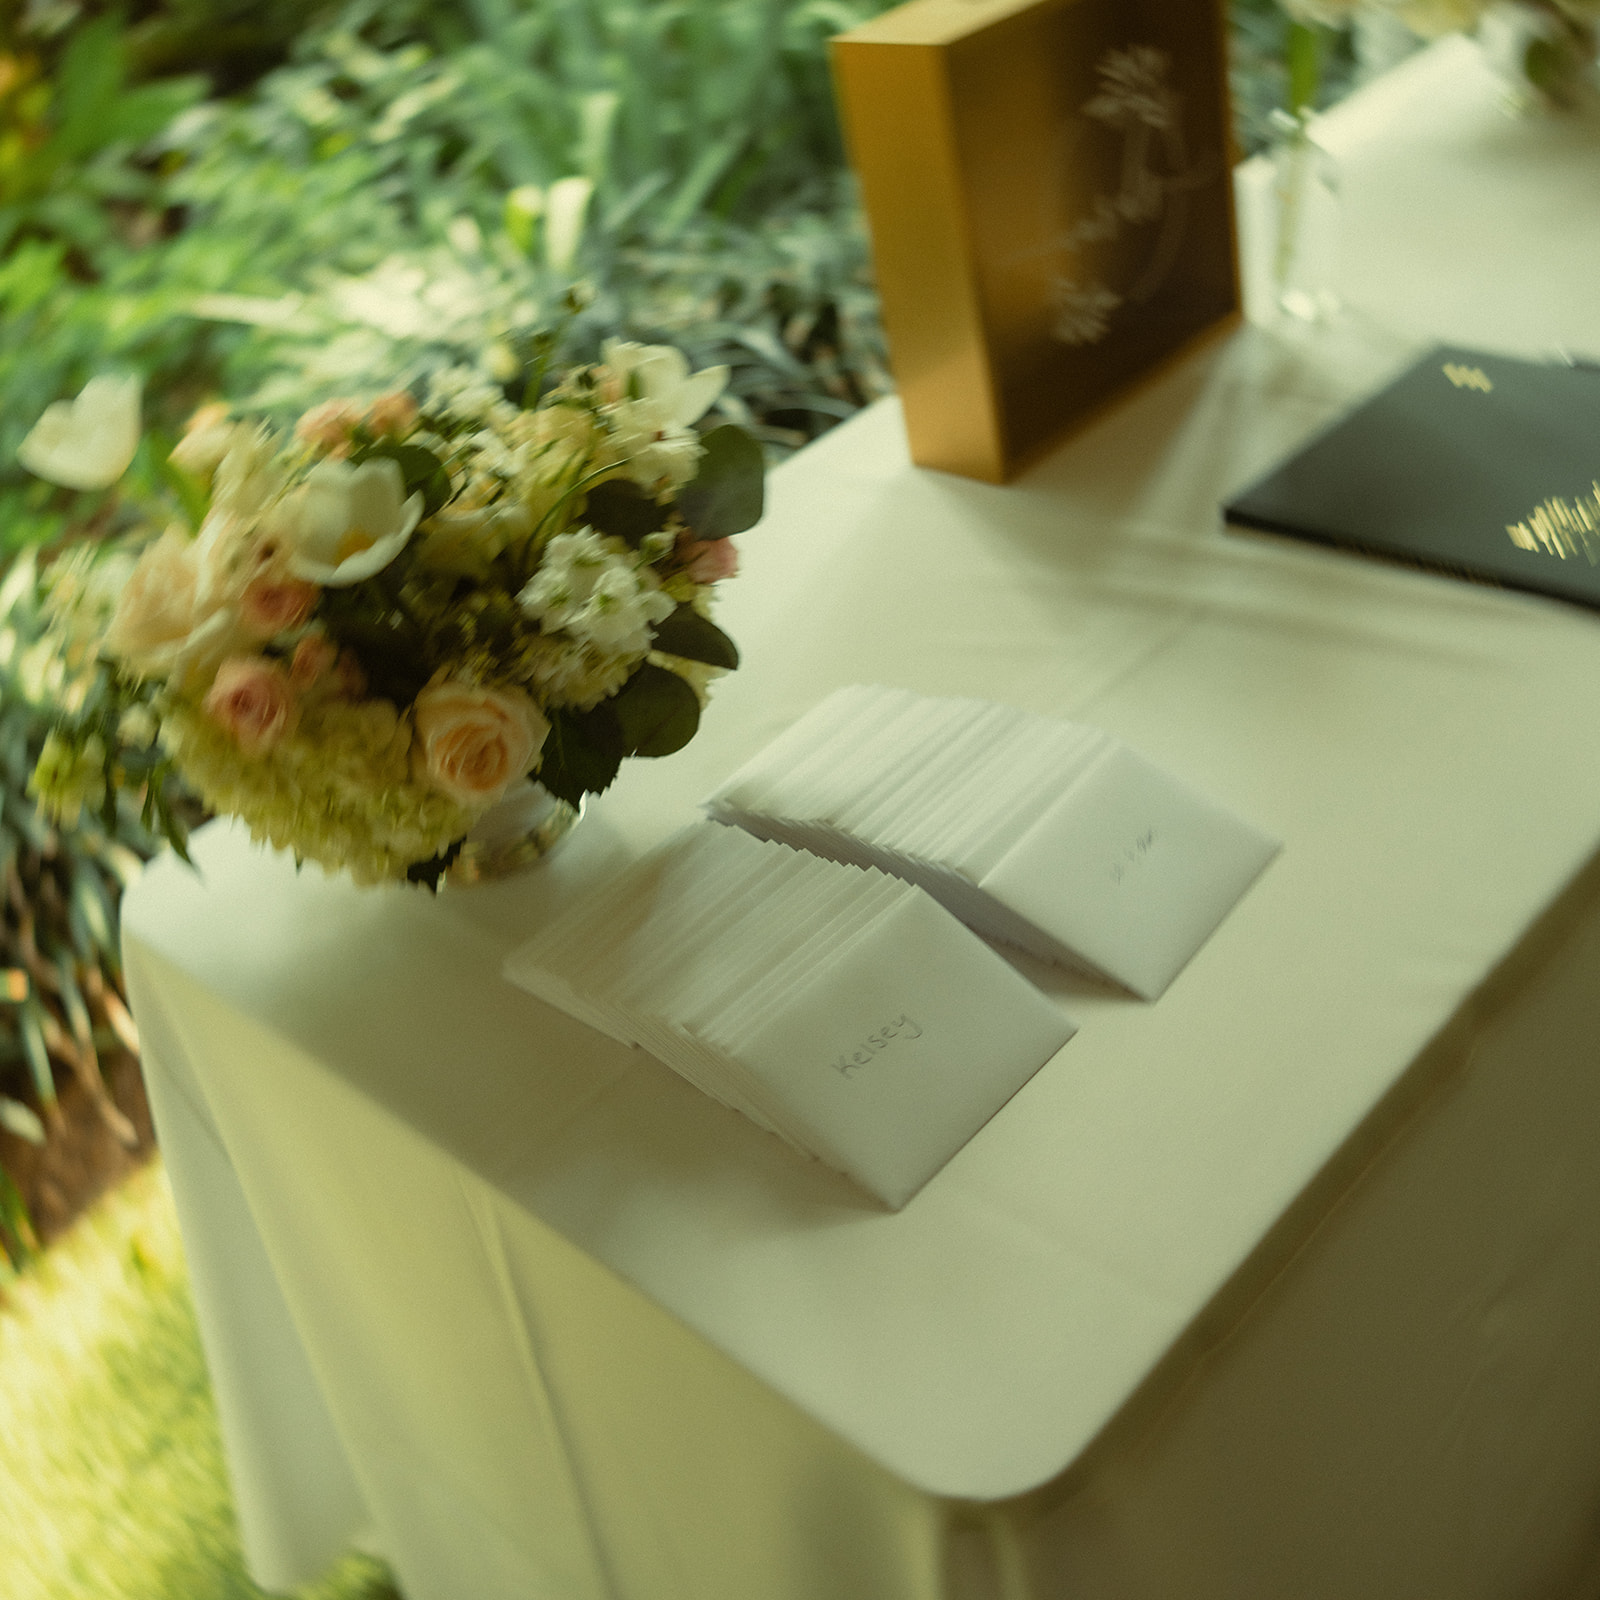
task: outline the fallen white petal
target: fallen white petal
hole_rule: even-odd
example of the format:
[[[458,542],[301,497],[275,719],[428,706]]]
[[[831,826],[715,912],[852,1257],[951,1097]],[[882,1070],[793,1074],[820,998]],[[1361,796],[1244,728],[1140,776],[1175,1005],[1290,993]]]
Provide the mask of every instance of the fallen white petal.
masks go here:
[[[103,375],[90,380],[75,400],[56,402],[49,407],[18,447],[17,458],[26,469],[47,481],[72,489],[93,490],[109,487],[125,473],[139,444],[141,381],[136,377],[120,378]]]

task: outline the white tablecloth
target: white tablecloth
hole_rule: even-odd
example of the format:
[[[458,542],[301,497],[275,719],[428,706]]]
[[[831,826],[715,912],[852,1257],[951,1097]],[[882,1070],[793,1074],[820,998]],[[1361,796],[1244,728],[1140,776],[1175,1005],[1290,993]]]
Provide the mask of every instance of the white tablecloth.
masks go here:
[[[1600,886],[1600,625],[1577,609],[1220,530],[1216,505],[1433,335],[1505,350],[1600,349],[1600,143],[1589,130],[1506,120],[1470,47],[1457,41],[1405,66],[1329,127],[1346,164],[1349,317],[1312,339],[1245,329],[1174,370],[1009,489],[911,469],[893,403],[876,407],[783,467],[720,616],[747,655],[686,752],[630,768],[553,860],[521,881],[463,893],[356,892],[211,828],[197,841],[201,878],[165,860],[128,897],[124,946],[157,1120],[175,1185],[252,1568],[268,1587],[305,1579],[366,1530],[395,1564],[409,1600],[615,1596],[635,1600],[965,1600],[981,1597],[1462,1597],[1561,1594],[1579,1582],[1600,1514]],[[891,1215],[675,1078],[503,983],[499,957],[537,925],[551,888],[603,871],[691,819],[696,798],[838,684],[876,680],[1001,700],[1102,725],[1284,838],[1286,850],[1156,1005],[1032,967],[1082,1030],[901,1214]]]

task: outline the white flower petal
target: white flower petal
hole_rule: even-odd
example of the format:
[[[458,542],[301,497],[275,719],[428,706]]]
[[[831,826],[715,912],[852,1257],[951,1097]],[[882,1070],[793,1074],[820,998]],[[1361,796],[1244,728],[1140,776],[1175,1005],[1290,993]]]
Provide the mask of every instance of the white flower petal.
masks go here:
[[[141,380],[103,375],[90,380],[74,401],[59,401],[50,406],[18,447],[17,458],[26,469],[49,482],[80,490],[104,489],[117,481],[127,469],[139,445]]]
[[[391,458],[381,457],[370,460],[355,468],[349,480],[348,490],[350,519],[353,524],[370,529],[391,529],[399,519],[404,498],[404,484],[398,463]]]
[[[648,398],[666,398],[689,378],[688,360],[677,347],[662,345],[636,347],[637,353],[633,359],[632,370],[637,376],[641,393]]]
[[[329,555],[344,535],[351,520],[348,490],[341,484],[315,480],[314,476],[308,478],[295,500],[293,510],[300,546],[310,554]]]
[[[673,423],[686,427],[698,420],[723,392],[730,375],[730,369],[723,364],[699,371],[685,380],[674,394],[663,397]]]
[[[331,560],[334,551],[319,559],[318,555],[303,548],[289,563],[291,575],[324,587],[346,587],[372,577],[394,559],[407,544],[421,517],[424,504],[423,496],[418,493],[411,496],[399,509],[400,520],[398,526],[366,547],[338,561]]]
[[[586,177],[574,176],[558,180],[550,186],[546,198],[544,245],[547,264],[554,273],[562,274],[569,270],[581,242],[586,214],[593,191],[593,182]]]

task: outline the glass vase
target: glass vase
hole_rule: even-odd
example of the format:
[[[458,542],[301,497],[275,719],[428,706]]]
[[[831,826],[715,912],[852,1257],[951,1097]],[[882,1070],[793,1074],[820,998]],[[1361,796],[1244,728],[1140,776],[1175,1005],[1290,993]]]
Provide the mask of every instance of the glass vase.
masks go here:
[[[1271,282],[1274,305],[1279,315],[1303,324],[1320,324],[1332,318],[1341,307],[1337,289],[1340,225],[1339,173],[1334,157],[1315,139],[1307,115],[1273,112],[1274,140],[1270,151],[1273,179],[1273,212]]]
[[[482,816],[467,835],[462,848],[446,872],[446,883],[455,887],[499,880],[538,864],[570,831],[582,817],[582,805],[576,808],[552,795],[539,783],[524,778]]]

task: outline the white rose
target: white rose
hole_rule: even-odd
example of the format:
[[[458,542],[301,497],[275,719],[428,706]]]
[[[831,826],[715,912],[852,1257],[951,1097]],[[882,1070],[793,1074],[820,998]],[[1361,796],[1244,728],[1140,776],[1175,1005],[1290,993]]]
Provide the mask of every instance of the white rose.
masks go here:
[[[551,726],[526,694],[447,680],[424,689],[417,697],[413,713],[416,741],[413,754],[421,776],[437,790],[464,807],[483,808],[499,799],[513,782],[527,775],[534,765]]]
[[[79,490],[104,489],[117,481],[125,473],[139,445],[141,381],[135,377],[119,378],[102,375],[90,380],[75,400],[52,403],[18,447],[17,456],[24,468],[49,482]]]
[[[542,484],[570,481],[598,447],[597,429],[591,413],[583,408],[563,403],[551,403],[532,413],[524,413],[513,426],[521,467],[531,481]]]
[[[526,539],[533,529],[533,517],[528,507],[518,500],[509,500],[489,506],[460,511],[442,511],[431,518],[421,541],[420,556],[423,564],[436,570],[481,577],[488,572],[488,563],[513,543]]]
[[[325,587],[345,587],[367,579],[387,565],[407,543],[421,516],[424,502],[420,493],[403,500],[403,483],[397,462],[380,457],[356,466],[337,460],[323,460],[309,472],[303,484],[282,503],[277,518],[278,529],[291,547],[290,570],[294,576]]]

